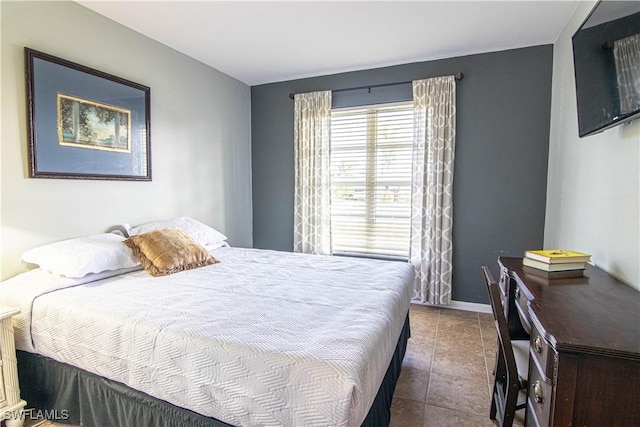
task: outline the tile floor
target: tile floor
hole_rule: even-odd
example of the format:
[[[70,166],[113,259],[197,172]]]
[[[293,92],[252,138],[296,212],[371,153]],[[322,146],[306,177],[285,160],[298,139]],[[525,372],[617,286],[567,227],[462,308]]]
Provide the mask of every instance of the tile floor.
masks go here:
[[[497,340],[492,314],[416,305],[412,305],[410,313],[411,334],[400,377],[393,397],[391,427],[469,427],[496,426],[495,422],[489,419],[490,397]],[[514,425],[522,425],[523,411],[518,411]]]
[[[397,385],[392,404],[391,427],[493,427],[498,424],[488,418],[495,349],[497,339],[491,314],[416,305],[412,305],[410,315],[412,337],[409,341],[400,378]],[[25,427],[54,427],[62,425],[47,421],[38,423],[26,422]],[[522,411],[518,411],[515,425],[522,425]]]

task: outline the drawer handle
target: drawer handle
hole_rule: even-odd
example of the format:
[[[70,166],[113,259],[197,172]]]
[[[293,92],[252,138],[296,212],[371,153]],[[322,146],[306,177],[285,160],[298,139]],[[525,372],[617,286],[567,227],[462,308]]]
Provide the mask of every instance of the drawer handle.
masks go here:
[[[538,353],[542,353],[543,347],[542,340],[540,336],[536,336],[533,343],[534,345],[534,350]]]
[[[543,394],[542,387],[539,380],[538,380],[534,382],[533,387],[533,394],[535,402],[540,403],[544,402],[543,401]]]
[[[514,295],[515,293],[515,298],[518,299],[520,298],[520,289],[518,286],[515,290]]]

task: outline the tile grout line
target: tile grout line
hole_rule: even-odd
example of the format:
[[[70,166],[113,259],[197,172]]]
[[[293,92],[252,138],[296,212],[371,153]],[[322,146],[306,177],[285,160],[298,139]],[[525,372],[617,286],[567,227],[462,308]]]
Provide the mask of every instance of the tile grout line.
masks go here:
[[[438,315],[436,324],[436,328],[433,349],[432,347],[431,362],[429,368],[429,378],[427,386],[427,392],[425,396],[425,413],[426,411],[426,406],[428,401],[433,375],[433,368],[436,350],[438,343],[439,328],[440,324],[440,319],[442,310],[440,307],[438,310]]]
[[[438,315],[438,321],[436,327],[436,333],[435,342],[433,349],[432,361],[429,373],[429,382],[427,392],[427,401],[432,380],[433,359],[435,358],[435,353],[437,348],[438,342],[439,331],[440,321],[440,313],[443,311],[440,308]],[[440,408],[451,411],[457,411],[464,414],[471,416],[477,417],[481,417],[483,416],[473,412],[469,412],[463,409],[454,409],[446,406],[442,406],[437,404],[431,404],[425,401],[424,407],[423,426],[425,421],[424,417],[426,416],[426,406],[431,406]],[[488,386],[487,392],[490,396],[490,389],[486,368],[486,364],[485,347],[479,314],[478,312],[476,320],[478,325],[483,352],[483,358],[485,366],[485,380]]]

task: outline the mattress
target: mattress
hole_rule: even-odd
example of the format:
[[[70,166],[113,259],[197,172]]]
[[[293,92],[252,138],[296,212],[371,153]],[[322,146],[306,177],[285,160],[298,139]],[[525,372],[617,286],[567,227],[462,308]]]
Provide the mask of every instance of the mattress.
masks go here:
[[[39,269],[26,273],[2,283],[2,303],[18,306],[23,312],[15,319],[17,349],[40,354],[124,384],[170,403],[234,425],[360,426],[370,408],[390,362],[407,314],[412,291],[413,269],[406,263],[236,248],[221,248],[211,252],[221,263],[164,277],[151,277],[144,271],[134,271],[107,278],[93,277],[85,284],[82,280],[53,278]]]

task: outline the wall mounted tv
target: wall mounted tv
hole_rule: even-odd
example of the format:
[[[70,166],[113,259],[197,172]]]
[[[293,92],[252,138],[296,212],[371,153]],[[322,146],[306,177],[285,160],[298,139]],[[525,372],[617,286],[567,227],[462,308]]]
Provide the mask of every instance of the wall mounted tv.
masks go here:
[[[603,0],[598,3],[572,38],[578,114],[579,137],[587,136],[640,117],[640,1],[613,1]]]

